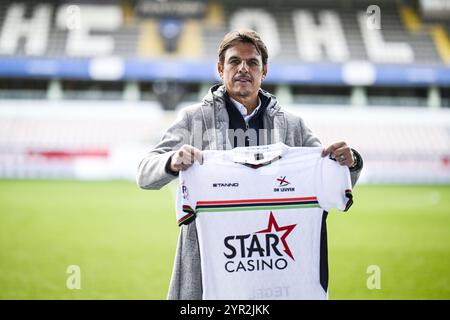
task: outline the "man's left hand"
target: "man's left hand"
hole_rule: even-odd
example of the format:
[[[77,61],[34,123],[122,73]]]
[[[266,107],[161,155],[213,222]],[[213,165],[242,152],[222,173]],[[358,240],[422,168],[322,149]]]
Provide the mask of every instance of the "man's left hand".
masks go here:
[[[353,166],[356,160],[351,149],[345,142],[341,141],[333,144],[326,148],[322,151],[322,158],[331,154],[336,160],[339,164],[348,166],[349,168]]]

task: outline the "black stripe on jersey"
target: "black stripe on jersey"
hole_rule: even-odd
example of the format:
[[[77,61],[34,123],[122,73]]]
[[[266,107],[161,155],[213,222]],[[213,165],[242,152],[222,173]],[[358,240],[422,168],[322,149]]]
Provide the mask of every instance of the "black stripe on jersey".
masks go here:
[[[327,236],[327,228],[326,221],[328,213],[327,211],[323,211],[321,227],[320,251],[320,283],[325,292],[328,292],[329,273],[328,266],[328,259]]]
[[[345,194],[348,199],[348,200],[346,204],[346,208],[345,206],[344,212],[348,211],[351,206],[352,206],[353,202],[353,196],[351,192],[346,192]]]

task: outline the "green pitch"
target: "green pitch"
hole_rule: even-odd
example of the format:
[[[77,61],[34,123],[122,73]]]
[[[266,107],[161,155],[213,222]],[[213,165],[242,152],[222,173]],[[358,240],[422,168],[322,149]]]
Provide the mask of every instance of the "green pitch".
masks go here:
[[[173,184],[160,191],[140,191],[132,182],[14,181],[0,181],[0,299],[165,299],[173,263],[178,232],[175,222]],[[354,191],[355,202],[349,213],[331,212],[328,218],[330,280],[329,299],[450,299],[450,186],[358,186]],[[69,290],[65,284],[69,276],[66,269],[71,265],[79,265],[81,289]]]

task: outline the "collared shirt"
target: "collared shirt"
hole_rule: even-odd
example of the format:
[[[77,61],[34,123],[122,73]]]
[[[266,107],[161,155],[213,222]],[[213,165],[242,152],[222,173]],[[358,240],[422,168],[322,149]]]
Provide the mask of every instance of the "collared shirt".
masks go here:
[[[261,105],[261,100],[258,96],[258,105],[249,116],[247,113],[247,110],[245,106],[241,103],[237,101],[231,97],[229,97],[233,104],[239,111],[242,115],[246,123],[248,124],[249,120],[256,114]]]

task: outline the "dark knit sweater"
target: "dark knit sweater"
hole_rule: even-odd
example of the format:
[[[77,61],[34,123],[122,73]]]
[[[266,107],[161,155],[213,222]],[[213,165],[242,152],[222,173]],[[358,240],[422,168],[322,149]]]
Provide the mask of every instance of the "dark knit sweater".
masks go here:
[[[241,113],[233,103],[227,94],[225,94],[226,107],[229,117],[229,137],[234,147],[253,146],[259,145],[259,130],[264,128],[263,119],[263,115],[271,99],[261,94],[258,96],[262,103],[256,113],[250,119],[247,125]]]

